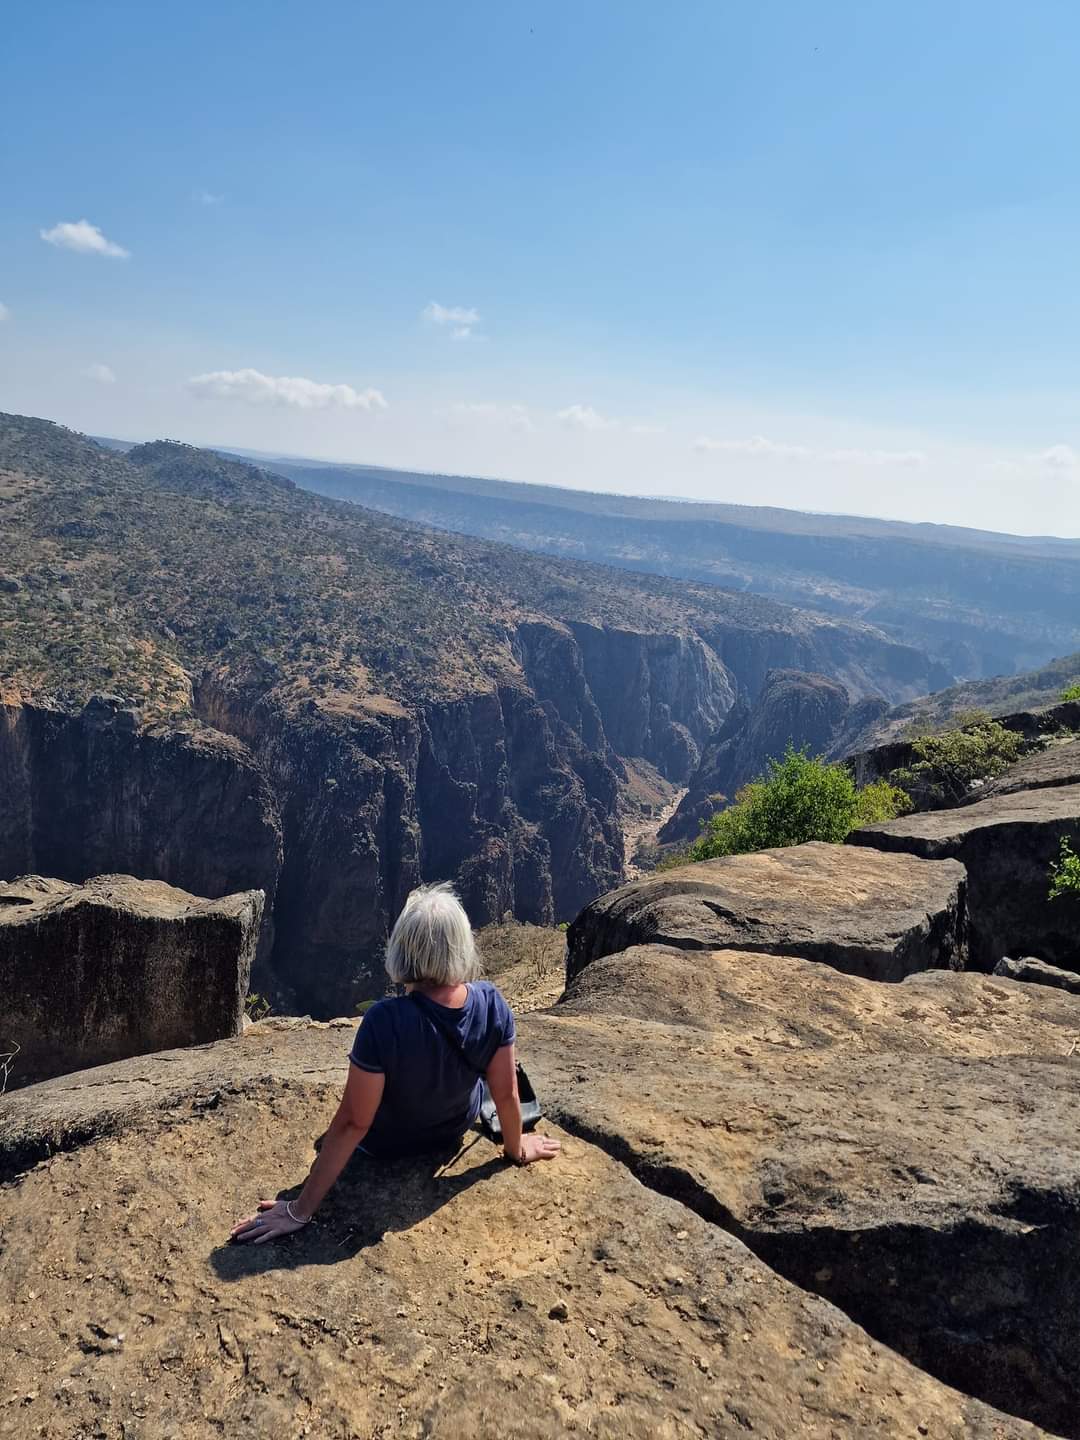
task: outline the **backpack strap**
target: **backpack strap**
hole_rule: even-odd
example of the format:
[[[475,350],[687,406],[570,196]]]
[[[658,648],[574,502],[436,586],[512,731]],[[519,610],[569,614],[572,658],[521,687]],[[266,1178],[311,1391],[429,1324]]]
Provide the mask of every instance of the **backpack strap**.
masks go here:
[[[448,1044],[459,1056],[468,1069],[483,1080],[487,1069],[478,1068],[466,1053],[456,1033],[445,1024],[442,1017],[433,1012],[415,992],[407,992],[409,998],[428,1019]]]

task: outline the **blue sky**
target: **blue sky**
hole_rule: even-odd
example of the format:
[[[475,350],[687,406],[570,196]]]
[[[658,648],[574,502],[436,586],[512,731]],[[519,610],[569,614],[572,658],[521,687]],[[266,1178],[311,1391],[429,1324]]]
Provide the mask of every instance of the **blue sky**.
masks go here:
[[[56,0],[7,15],[0,65],[0,305],[0,408],[46,415],[86,430],[139,438],[157,435],[339,458],[620,490],[958,522],[1030,532],[1080,534],[1080,178],[1078,174],[1080,10],[1074,3],[698,3],[379,3],[159,5]]]

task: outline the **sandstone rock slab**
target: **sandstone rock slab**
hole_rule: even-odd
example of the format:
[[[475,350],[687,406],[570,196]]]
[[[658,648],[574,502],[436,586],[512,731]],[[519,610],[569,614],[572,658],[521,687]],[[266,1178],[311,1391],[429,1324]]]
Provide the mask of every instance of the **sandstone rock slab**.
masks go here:
[[[35,875],[0,884],[0,993],[5,997],[0,1050],[16,1050],[12,1079],[19,1084],[105,1061],[181,1045],[194,1045],[238,1033],[265,900],[261,891],[248,891],[210,902],[160,882],[136,880],[128,876],[100,876],[80,886]]]
[[[1049,986],[1080,996],[1080,974],[1047,964],[1032,957],[1023,957],[1016,959],[1005,957],[995,966],[993,973],[998,976],[1024,982]]]
[[[957,809],[916,814],[854,832],[849,838],[850,845],[935,860],[961,860],[967,871],[972,963],[990,970],[1004,955],[1026,953],[1067,969],[1080,969],[1080,904],[1070,899],[1049,900],[1049,868],[1059,854],[1061,839],[1080,837],[1080,784],[1003,793]]]
[[[1080,1257],[1080,1147],[1074,1118],[1080,1099],[1080,1001],[1062,992],[969,973],[930,972],[884,986],[790,957],[643,946],[594,961],[572,982],[562,1005],[523,1020],[518,1030],[533,1081],[560,1123],[624,1160],[641,1179],[729,1230],[789,1279],[828,1298],[881,1339],[945,1381],[1064,1435],[1080,1435],[1080,1332],[1071,1280]]]
[[[1010,767],[1001,775],[988,783],[972,797],[971,803],[997,795],[1044,788],[1080,784],[1080,739],[1061,743],[1051,743],[1048,747],[1022,759]]]
[[[604,1440],[671,1440],[750,1434],[769,1440],[931,1435],[937,1440],[1033,1440],[1043,1432],[951,1389],[896,1356],[827,1302],[781,1280],[727,1232],[641,1184],[597,1146],[567,1134],[559,1162],[522,1171],[505,1166],[482,1139],[445,1163],[351,1164],[313,1226],[279,1245],[244,1248],[222,1244],[230,1222],[258,1196],[300,1179],[334,1107],[346,1063],[341,1030],[301,1028],[257,1035],[191,1051],[127,1061],[84,1076],[83,1090],[103,1096],[112,1133],[44,1162],[0,1194],[3,1401],[23,1434],[148,1433],[203,1440],[209,1415],[220,1435],[402,1436],[404,1440],[557,1440],[576,1433]],[[173,1112],[149,1111],[138,1093],[158,1081],[180,1102]],[[207,1075],[246,1074],[239,1088],[205,1104]],[[76,1086],[49,1082],[56,1120]],[[16,1110],[33,1104],[28,1090],[11,1098]]]
[[[816,843],[700,862],[626,885],[601,897],[585,909],[569,930],[568,979],[600,956],[647,942],[695,949],[733,947],[811,958],[849,973],[893,982],[928,968],[961,968],[966,956],[964,909],[965,875],[960,864],[880,856],[866,861],[866,850]]]

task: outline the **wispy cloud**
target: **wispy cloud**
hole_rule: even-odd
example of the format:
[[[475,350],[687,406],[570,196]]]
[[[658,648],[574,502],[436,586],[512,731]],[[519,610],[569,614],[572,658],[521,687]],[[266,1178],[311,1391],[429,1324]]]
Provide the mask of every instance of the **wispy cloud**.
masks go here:
[[[841,449],[822,452],[822,458],[827,461],[836,463],[869,466],[879,466],[920,467],[928,463],[929,458],[925,452],[918,450],[857,449]]]
[[[926,463],[928,458],[924,452],[916,450],[895,451],[883,449],[861,449],[855,448],[823,450],[797,444],[775,441],[759,435],[744,439],[715,439],[703,436],[695,440],[693,448],[700,453],[719,453],[781,461],[814,461],[862,466],[920,466]]]
[[[11,313],[8,307],[0,301],[0,323],[2,323],[9,319]]]
[[[1068,471],[1076,469],[1080,464],[1080,455],[1070,446],[1066,444],[1056,444],[1043,451],[1036,457],[1041,464],[1047,468],[1060,471]]]
[[[327,384],[303,377],[270,376],[251,368],[234,371],[215,371],[192,377],[187,382],[187,388],[196,395],[241,400],[249,403],[279,405],[304,410],[338,409],[370,411],[385,411],[389,405],[381,392],[374,388],[358,390],[347,384]]]
[[[526,407],[520,403],[500,404],[492,402],[459,402],[444,412],[451,420],[461,422],[478,422],[489,425],[502,426],[524,433],[531,433],[536,429]]]
[[[99,383],[109,385],[116,383],[116,374],[108,365],[100,362],[94,362],[83,371],[84,376]]]
[[[212,207],[222,204],[225,198],[223,194],[215,193],[205,189],[199,189],[194,192],[194,197],[197,203],[203,206]]]
[[[714,452],[767,458],[798,459],[809,457],[812,452],[806,447],[772,441],[762,436],[756,436],[745,439],[714,439],[703,436],[694,441],[694,449],[700,453]]]
[[[121,246],[106,238],[100,229],[84,218],[75,222],[61,222],[47,230],[43,229],[39,232],[42,239],[57,248],[65,249],[84,254],[95,254],[113,258],[124,259],[130,258],[130,252]]]
[[[481,321],[480,313],[473,307],[445,306],[432,299],[421,313],[421,317],[432,324],[450,329],[452,338],[465,339],[470,338]]]
[[[619,422],[601,414],[590,405],[573,404],[557,412],[557,417],[566,427],[590,431],[597,431],[615,428]]]

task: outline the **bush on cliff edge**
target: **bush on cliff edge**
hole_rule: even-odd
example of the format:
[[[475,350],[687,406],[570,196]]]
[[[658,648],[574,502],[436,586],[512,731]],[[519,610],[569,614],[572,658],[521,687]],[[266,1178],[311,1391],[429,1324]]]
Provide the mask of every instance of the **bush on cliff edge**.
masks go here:
[[[883,780],[859,790],[846,767],[811,756],[789,744],[783,758],[769,760],[766,773],[740,790],[733,805],[706,821],[701,836],[677,862],[695,861],[815,841],[840,843],[858,826],[890,820],[911,807],[906,794]]]
[[[995,778],[1019,759],[1025,747],[1022,737],[985,713],[974,711],[956,718],[961,722],[957,728],[940,733],[916,736],[913,741],[913,761],[908,767],[894,771],[891,777],[911,798],[917,809],[928,809],[957,804],[968,795],[976,784]]]
[[[1058,860],[1051,863],[1049,898],[1052,900],[1068,896],[1080,899],[1080,857],[1073,849],[1070,839],[1066,836],[1061,842]]]

